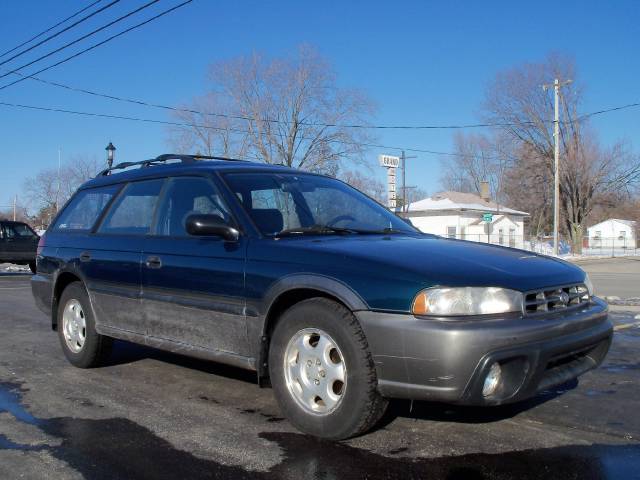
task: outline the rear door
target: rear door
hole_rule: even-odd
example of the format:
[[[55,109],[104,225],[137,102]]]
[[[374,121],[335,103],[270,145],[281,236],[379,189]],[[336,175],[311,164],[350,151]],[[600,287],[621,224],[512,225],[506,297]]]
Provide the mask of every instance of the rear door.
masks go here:
[[[141,303],[141,266],[142,252],[145,236],[149,234],[160,194],[164,183],[164,179],[149,180],[132,182],[126,185],[114,201],[90,240],[90,246],[80,255],[82,269],[94,298],[95,305],[101,325],[126,333],[146,335],[146,328]]]
[[[244,310],[244,265],[246,249],[246,237],[241,235],[239,241],[231,243],[217,237],[201,237],[189,236],[185,229],[185,222],[188,215],[200,213],[218,215],[234,226],[234,222],[214,180],[207,177],[177,177],[169,180],[158,213],[155,234],[145,239],[143,253],[142,278],[142,299],[150,336],[229,354],[250,355],[247,338]]]

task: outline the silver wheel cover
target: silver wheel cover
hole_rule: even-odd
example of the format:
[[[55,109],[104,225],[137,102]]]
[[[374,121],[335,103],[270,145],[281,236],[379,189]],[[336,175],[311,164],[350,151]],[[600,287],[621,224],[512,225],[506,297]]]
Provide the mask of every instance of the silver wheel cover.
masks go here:
[[[339,407],[347,387],[347,369],[342,352],[335,341],[325,331],[315,328],[306,328],[296,333],[289,342],[286,348],[284,358],[284,370],[286,385],[291,396],[307,413],[318,415],[326,415],[331,413]]]
[[[69,299],[64,307],[62,318],[62,331],[67,347],[74,353],[79,353],[82,349],[86,340],[86,319],[81,305],[79,301],[75,299]]]

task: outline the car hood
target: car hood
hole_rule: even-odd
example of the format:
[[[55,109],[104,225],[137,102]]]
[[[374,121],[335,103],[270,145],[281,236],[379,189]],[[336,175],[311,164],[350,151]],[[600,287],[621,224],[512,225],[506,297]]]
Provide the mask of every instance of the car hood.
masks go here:
[[[522,291],[583,282],[585,274],[580,268],[560,259],[541,255],[522,250],[480,243],[432,236],[392,234],[388,235],[333,236],[284,239],[294,250],[301,249],[313,255],[305,255],[305,260],[331,266],[341,270],[363,270],[373,278],[378,275],[419,283],[423,286],[445,285],[450,286],[498,286]]]

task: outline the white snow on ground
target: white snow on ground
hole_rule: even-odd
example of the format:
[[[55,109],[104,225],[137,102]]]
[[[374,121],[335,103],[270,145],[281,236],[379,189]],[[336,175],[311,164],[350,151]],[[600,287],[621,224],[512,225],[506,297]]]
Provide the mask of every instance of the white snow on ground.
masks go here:
[[[18,265],[7,263],[0,263],[0,272],[30,272],[30,270],[28,265]]]

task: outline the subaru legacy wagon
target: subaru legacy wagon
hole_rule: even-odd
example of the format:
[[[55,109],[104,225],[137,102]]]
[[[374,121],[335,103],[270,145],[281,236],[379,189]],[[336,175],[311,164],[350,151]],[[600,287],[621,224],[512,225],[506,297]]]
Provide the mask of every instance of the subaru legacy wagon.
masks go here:
[[[165,155],[143,162],[128,162],[104,171],[80,187],[39,242],[36,274],[32,279],[33,294],[39,307],[50,316],[52,329],[57,331],[64,354],[73,365],[83,368],[99,366],[108,356],[114,338],[253,370],[260,385],[271,385],[283,414],[301,431],[324,438],[341,439],[364,433],[378,422],[392,398],[488,406],[520,401],[599,366],[608,351],[613,333],[605,302],[594,296],[590,280],[580,268],[561,260],[516,249],[426,235],[370,198],[339,180],[280,166],[185,155]]]

